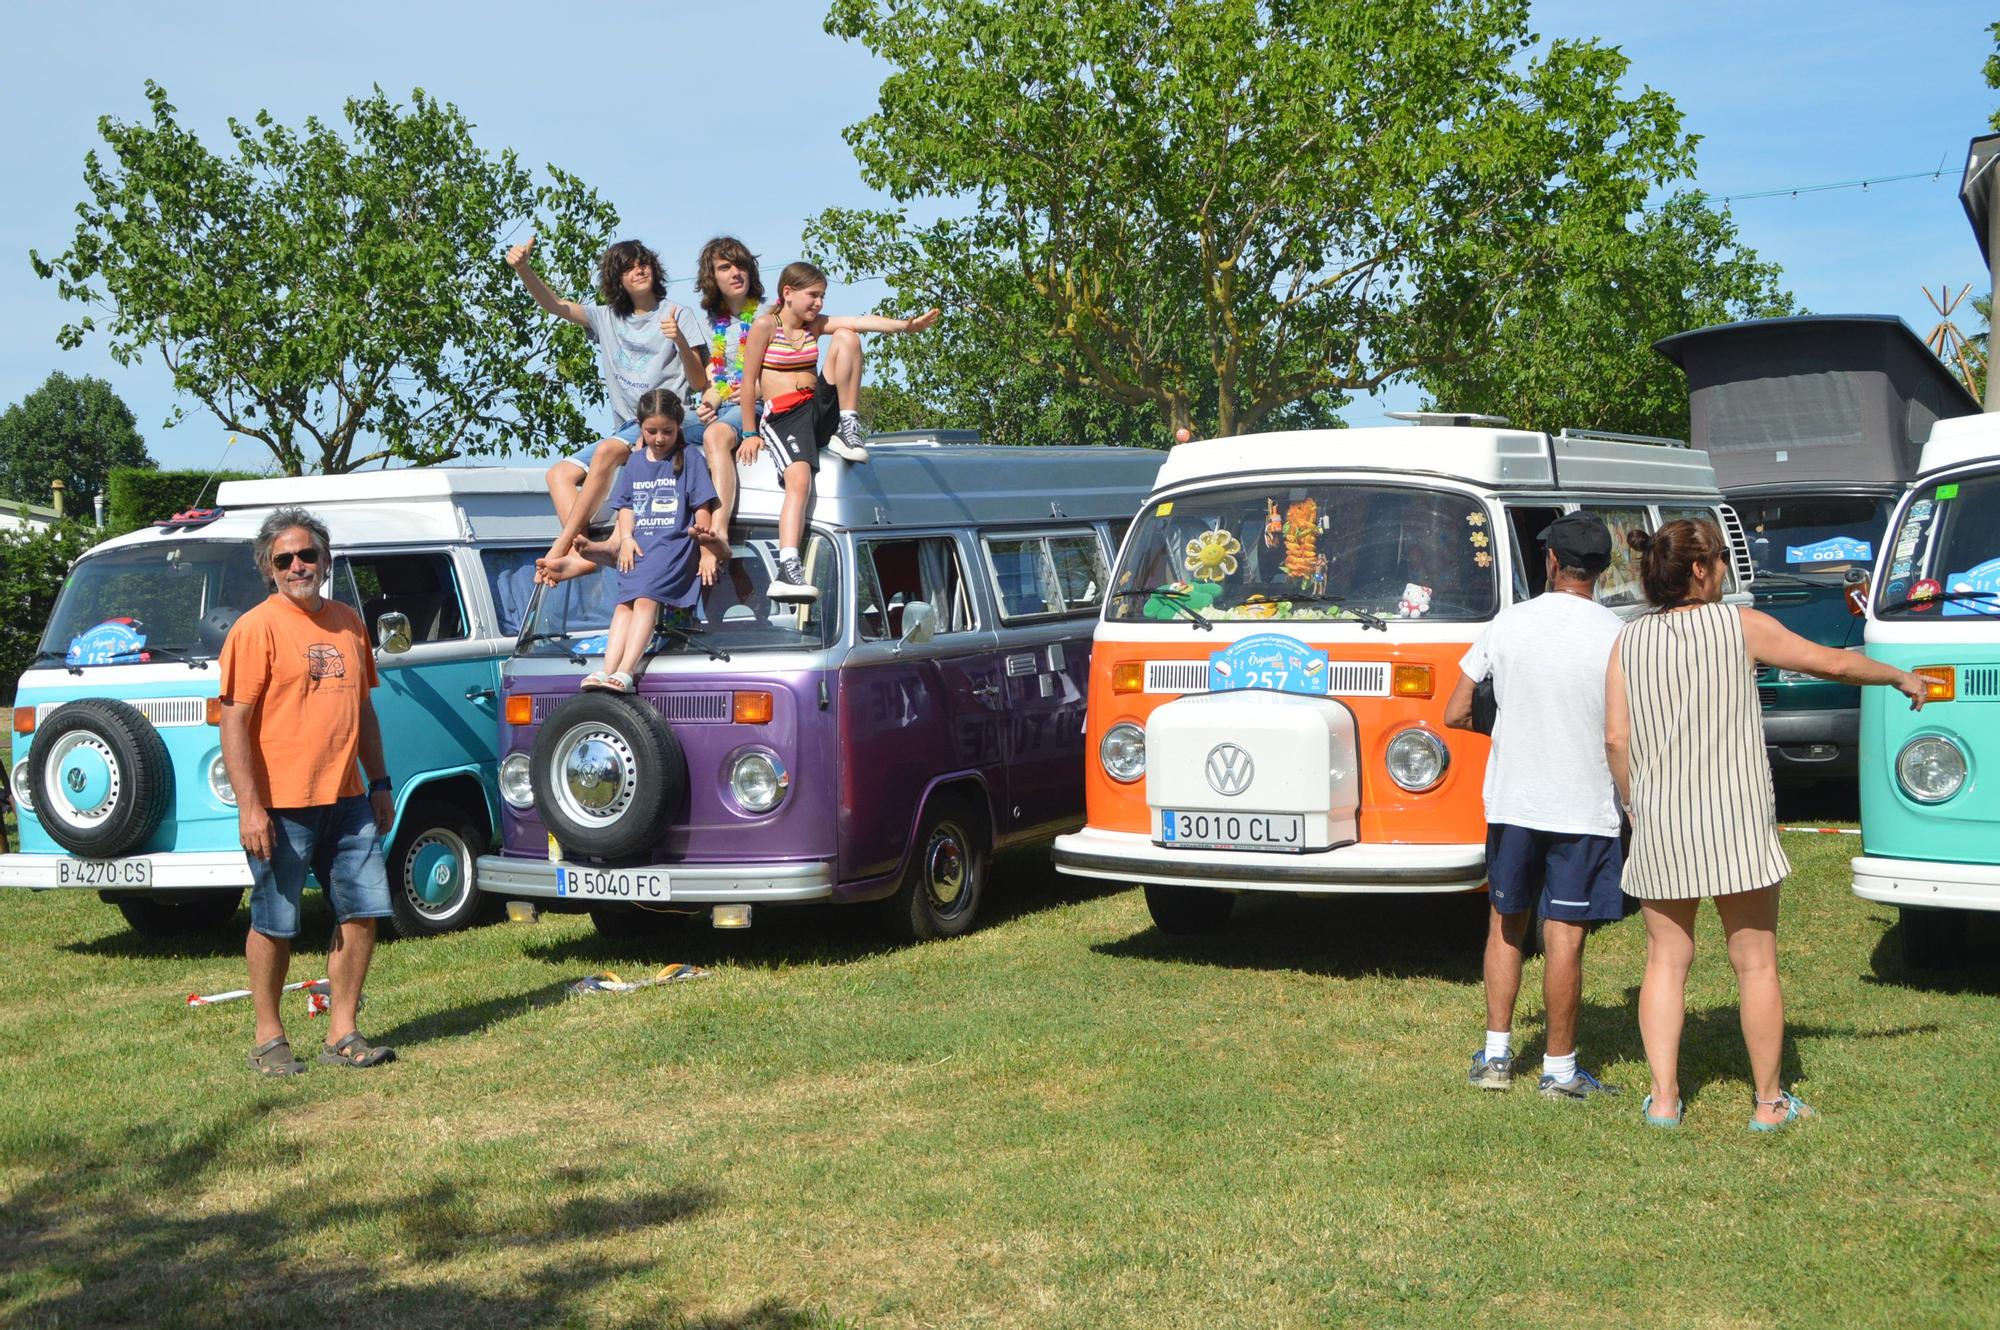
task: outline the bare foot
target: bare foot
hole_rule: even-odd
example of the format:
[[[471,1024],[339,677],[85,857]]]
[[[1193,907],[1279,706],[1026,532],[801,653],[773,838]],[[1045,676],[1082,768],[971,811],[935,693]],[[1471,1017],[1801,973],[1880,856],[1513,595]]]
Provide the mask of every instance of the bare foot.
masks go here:
[[[543,557],[536,562],[536,579],[546,585],[554,585],[562,581],[598,572],[600,564],[581,554],[571,554],[558,558]]]
[[[726,534],[697,527],[693,529],[694,537],[704,550],[710,552],[719,560],[733,558],[733,549]]]
[[[596,541],[580,536],[575,543],[574,554],[601,566],[611,566],[617,561],[618,546],[615,540]]]

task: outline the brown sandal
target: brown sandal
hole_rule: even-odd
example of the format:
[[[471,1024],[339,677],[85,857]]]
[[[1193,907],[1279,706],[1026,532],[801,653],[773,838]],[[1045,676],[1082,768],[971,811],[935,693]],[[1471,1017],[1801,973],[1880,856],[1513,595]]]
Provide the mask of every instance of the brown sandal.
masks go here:
[[[335,1044],[324,1045],[319,1058],[320,1062],[356,1068],[369,1068],[395,1059],[394,1048],[371,1046],[358,1031],[354,1031]]]
[[[260,1075],[276,1077],[301,1074],[307,1070],[307,1065],[294,1056],[286,1036],[281,1035],[252,1048],[247,1057],[247,1066]]]

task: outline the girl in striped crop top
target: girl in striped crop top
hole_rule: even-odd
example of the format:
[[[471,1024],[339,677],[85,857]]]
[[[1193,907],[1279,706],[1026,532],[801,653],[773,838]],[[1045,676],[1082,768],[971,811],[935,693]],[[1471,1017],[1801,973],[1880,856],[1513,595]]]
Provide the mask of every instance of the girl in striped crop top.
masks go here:
[[[745,346],[743,380],[738,394],[746,438],[738,460],[752,462],[766,444],[772,448],[786,489],[780,516],[779,574],[770,591],[777,599],[810,600],[818,596],[799,563],[805,512],[821,448],[853,464],[868,459],[856,414],[863,364],[859,333],[913,333],[930,327],[940,316],[935,307],[910,320],[875,316],[828,316],[823,313],[827,276],[811,263],[795,262],[781,272],[774,307],[759,311]],[[823,366],[819,359],[818,338],[831,335]]]

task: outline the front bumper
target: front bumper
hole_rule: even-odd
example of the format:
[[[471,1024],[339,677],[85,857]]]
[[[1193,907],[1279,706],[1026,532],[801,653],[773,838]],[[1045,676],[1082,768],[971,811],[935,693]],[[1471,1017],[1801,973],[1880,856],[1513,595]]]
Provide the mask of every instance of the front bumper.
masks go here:
[[[1052,855],[1057,869],[1066,874],[1145,884],[1291,892],[1302,894],[1440,893],[1476,890],[1487,882],[1484,844],[1399,845],[1357,844],[1302,854],[1279,854],[1249,851],[1170,850],[1154,845],[1147,835],[1087,829],[1056,839]]]
[[[783,904],[827,900],[833,896],[832,865],[824,861],[792,864],[672,864],[656,866],[668,878],[668,896],[657,903],[724,904]],[[546,860],[487,855],[476,860],[475,880],[480,892],[501,897],[559,898],[554,864]],[[617,904],[616,898],[582,898],[605,904]]]
[[[1860,856],[1851,859],[1853,893],[1862,899],[1902,907],[2000,911],[2000,865],[1956,863]]]
[[[1809,710],[1766,710],[1762,717],[1765,746],[1775,776],[1850,776],[1856,773],[1859,741],[1859,708]]]
[[[152,890],[247,889],[253,884],[245,852],[237,850],[217,852],[183,852],[120,857],[126,860],[147,860],[152,865]],[[0,888],[102,890],[100,884],[60,883],[58,866],[67,856],[51,854],[8,853],[0,856]]]

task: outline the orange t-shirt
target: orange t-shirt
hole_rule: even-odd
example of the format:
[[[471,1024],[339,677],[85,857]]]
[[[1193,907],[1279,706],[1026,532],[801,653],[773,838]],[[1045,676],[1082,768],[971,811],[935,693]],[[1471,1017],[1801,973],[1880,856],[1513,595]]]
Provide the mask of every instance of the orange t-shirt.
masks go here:
[[[227,703],[251,708],[249,730],[257,792],[267,808],[321,807],[366,791],[358,766],[361,709],[378,678],[362,619],[352,608],[329,599],[315,612],[307,612],[276,592],[241,616],[230,630],[220,657],[220,697]]]

